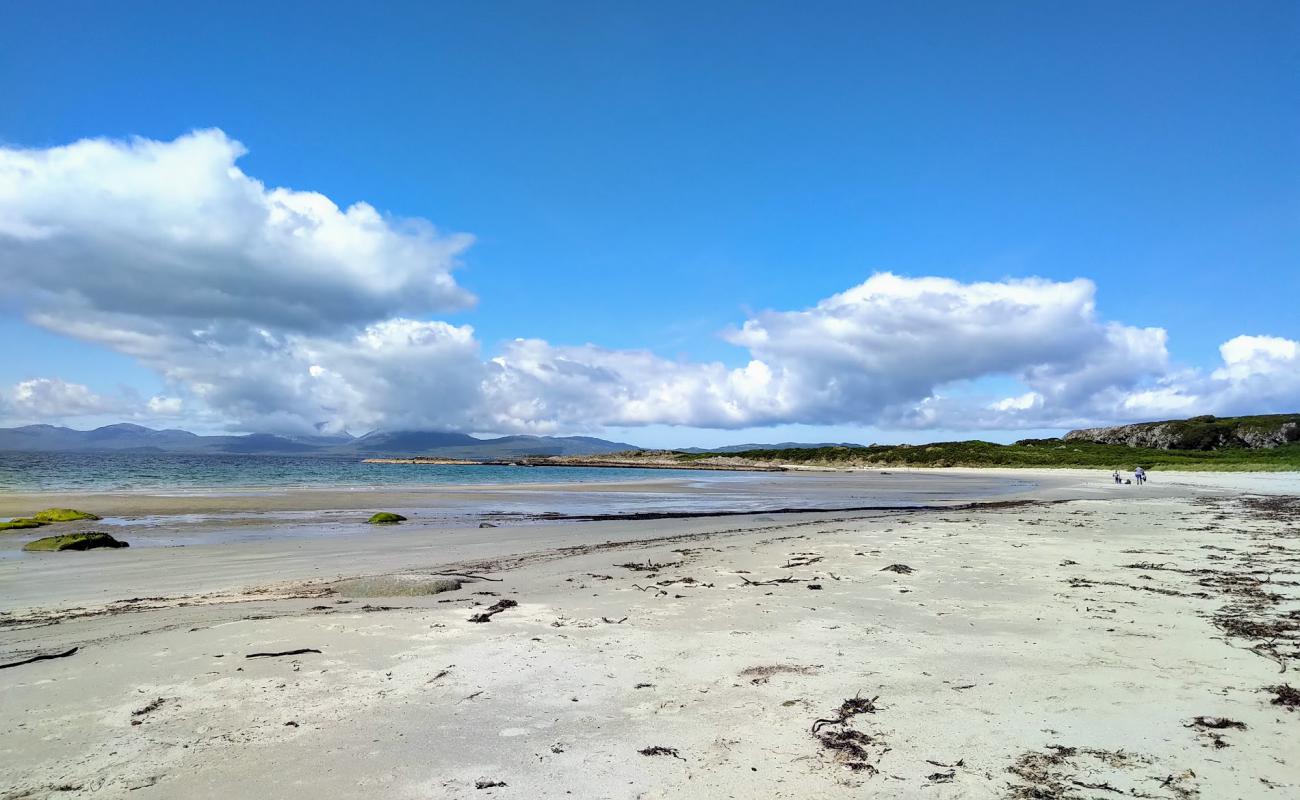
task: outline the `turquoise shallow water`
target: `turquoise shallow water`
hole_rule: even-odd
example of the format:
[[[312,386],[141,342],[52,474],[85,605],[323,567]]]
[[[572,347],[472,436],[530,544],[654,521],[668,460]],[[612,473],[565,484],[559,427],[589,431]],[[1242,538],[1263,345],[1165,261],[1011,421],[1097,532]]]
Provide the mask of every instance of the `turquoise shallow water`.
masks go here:
[[[445,485],[604,482],[700,476],[698,471],[567,467],[522,467],[500,466],[373,464],[354,459],[292,456],[143,454],[133,453],[5,453],[0,453],[0,491],[97,491],[345,486]]]

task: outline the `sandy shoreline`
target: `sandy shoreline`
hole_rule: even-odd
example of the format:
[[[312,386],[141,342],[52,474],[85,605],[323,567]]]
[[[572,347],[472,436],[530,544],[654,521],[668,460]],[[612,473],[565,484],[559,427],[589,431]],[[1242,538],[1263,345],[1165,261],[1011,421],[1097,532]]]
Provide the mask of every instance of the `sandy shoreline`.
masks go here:
[[[1300,475],[1164,474],[1140,493],[1107,485],[1097,472],[1060,472],[1023,496],[1065,502],[959,511],[834,513],[430,530],[414,527],[373,535],[70,554],[0,564],[0,663],[79,647],[73,656],[0,670],[0,797],[817,797],[982,798],[1025,797],[1288,798],[1300,791],[1300,713],[1268,702],[1299,665],[1287,615],[1300,607],[1300,509],[1252,502],[1248,494],[1300,494]],[[344,598],[330,583],[347,576],[436,573],[482,574],[455,592],[422,597]],[[482,624],[467,621],[503,599],[517,602]],[[1245,729],[1198,726],[1197,716],[1228,717]],[[248,660],[246,654],[302,648],[321,652]]]

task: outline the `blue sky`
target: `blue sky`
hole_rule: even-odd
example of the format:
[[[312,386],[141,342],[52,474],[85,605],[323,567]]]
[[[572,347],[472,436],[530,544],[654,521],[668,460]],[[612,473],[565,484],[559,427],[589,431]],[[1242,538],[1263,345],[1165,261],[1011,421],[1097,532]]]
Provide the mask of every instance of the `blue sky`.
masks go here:
[[[0,143],[27,151],[64,146],[85,138],[173,140],[193,130],[218,128],[247,148],[238,169],[267,185],[323,193],[342,207],[357,202],[476,237],[453,275],[478,301],[474,309],[414,315],[472,327],[486,357],[517,336],[559,345],[648,350],[670,361],[745,366],[753,354],[720,335],[764,310],[804,310],[885,270],[904,277],[940,276],[965,285],[1028,278],[1092,281],[1099,320],[1167,331],[1168,371],[1210,372],[1222,367],[1219,345],[1242,335],[1300,340],[1300,148],[1300,7],[1293,3],[733,3],[393,4],[362,12],[352,3],[48,3],[10,5],[0,32]],[[97,394],[185,395],[185,382],[139,353],[30,322],[33,293],[6,291],[0,387],[43,377],[84,384]],[[729,429],[611,416],[600,427],[653,445],[782,438],[786,434],[924,439],[965,426],[848,418],[818,411],[807,416],[769,415]],[[1023,366],[938,383],[948,396],[1018,390]],[[1096,412],[1078,412],[974,431],[1003,440]],[[217,409],[188,422],[245,429],[255,420]],[[1270,377],[1269,391],[1246,392],[1266,403],[1300,406],[1300,398]]]

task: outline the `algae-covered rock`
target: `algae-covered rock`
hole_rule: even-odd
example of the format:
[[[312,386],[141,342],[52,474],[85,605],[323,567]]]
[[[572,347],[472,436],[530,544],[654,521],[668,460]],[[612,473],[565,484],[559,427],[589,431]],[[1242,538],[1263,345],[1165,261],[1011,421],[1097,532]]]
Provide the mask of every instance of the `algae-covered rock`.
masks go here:
[[[388,512],[378,512],[368,519],[368,524],[396,524],[406,520],[407,518],[399,514]]]
[[[121,541],[106,533],[94,531],[79,533],[73,533],[41,538],[26,544],[23,549],[27,551],[47,551],[86,550],[100,548],[122,548],[130,546],[127,542]]]
[[[48,508],[33,515],[33,520],[43,523],[63,522],[85,520],[101,520],[100,516],[90,513],[68,508]]]
[[[41,527],[44,523],[35,519],[29,518],[15,518],[7,522],[0,522],[0,531],[27,529]]]
[[[39,527],[46,524],[84,520],[101,520],[99,516],[90,513],[68,508],[50,508],[36,513],[31,517],[15,518],[7,522],[0,522],[0,531],[28,529]]]

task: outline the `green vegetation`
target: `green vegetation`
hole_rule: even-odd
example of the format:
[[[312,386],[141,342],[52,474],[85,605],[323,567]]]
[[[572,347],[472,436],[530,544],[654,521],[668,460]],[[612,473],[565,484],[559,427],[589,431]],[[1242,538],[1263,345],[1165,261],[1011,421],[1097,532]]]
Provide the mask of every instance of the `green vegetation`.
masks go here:
[[[1300,471],[1300,442],[1267,449],[1169,450],[1056,439],[1038,439],[1003,445],[980,441],[943,442],[924,445],[849,447],[842,446],[776,450],[755,450],[727,454],[733,457],[768,463],[842,467],[855,466],[878,467],[966,467],[1089,468],[1130,471],[1135,467],[1187,470],[1249,471]],[[677,454],[676,459],[686,463],[707,460],[717,454]]]
[[[0,531],[27,529],[41,527],[44,523],[32,518],[15,518],[7,522],[0,522]]]
[[[36,513],[32,518],[38,522],[45,523],[63,522],[85,520],[100,520],[101,516],[68,508],[50,508]]]
[[[100,548],[121,548],[130,546],[127,542],[117,540],[109,534],[94,531],[90,532],[66,534],[38,539],[25,545],[22,550],[36,552],[47,551],[86,550]]]
[[[368,521],[369,524],[396,524],[406,520],[407,518],[399,514],[388,512],[380,512],[371,516]]]

